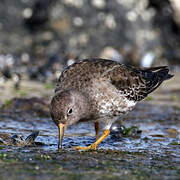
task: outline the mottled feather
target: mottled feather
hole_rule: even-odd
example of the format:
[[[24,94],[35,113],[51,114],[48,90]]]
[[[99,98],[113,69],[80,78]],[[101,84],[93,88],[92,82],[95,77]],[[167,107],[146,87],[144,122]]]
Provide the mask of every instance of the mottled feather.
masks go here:
[[[168,70],[167,66],[155,67],[156,68],[141,69],[133,67],[120,64],[114,61],[103,59],[88,59],[73,64],[65,69],[62,73],[59,79],[56,87],[55,92],[65,89],[69,88],[73,88],[77,89],[81,91],[86,91],[92,84],[93,79],[105,79],[105,81],[109,81],[114,87],[121,91],[122,95],[128,99],[128,100],[139,101],[143,99],[150,93],[156,89],[163,81],[172,77],[172,75],[168,74],[169,70]],[[74,78],[68,78],[72,76]]]

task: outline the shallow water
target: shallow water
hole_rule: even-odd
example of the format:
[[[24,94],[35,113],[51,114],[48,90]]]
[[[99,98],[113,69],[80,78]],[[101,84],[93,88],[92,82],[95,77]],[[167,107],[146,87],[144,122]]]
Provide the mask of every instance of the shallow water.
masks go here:
[[[76,146],[87,146],[95,141],[94,133],[94,125],[90,123],[81,123],[67,128],[64,138],[63,145],[63,150],[60,152],[57,151],[58,137],[58,129],[52,121],[50,117],[43,117],[28,111],[17,109],[17,106],[2,110],[0,114],[0,140],[8,138],[12,135],[16,134],[22,136],[24,140],[30,134],[36,130],[40,131],[39,136],[35,139],[36,145],[30,146],[20,146],[0,144],[0,173],[2,178],[7,179],[32,179],[36,178],[51,179],[57,178],[64,179],[116,179],[122,177],[122,179],[158,179],[178,179],[180,174],[180,108],[175,106],[163,106],[147,102],[140,102],[132,112],[122,118],[121,124],[127,128],[135,126],[143,132],[136,134],[122,135],[122,132],[116,132],[112,130],[110,136],[103,141],[99,146],[98,150],[93,152],[92,151],[84,152],[74,150]],[[117,121],[112,127],[120,127],[120,121]]]
[[[75,146],[87,146],[95,141],[94,133],[94,125],[90,123],[82,123],[68,127],[65,134],[63,144],[63,148],[61,152],[57,152],[58,136],[58,129],[48,115],[47,104],[42,102],[43,98],[38,100],[34,104],[34,99],[20,99],[22,98],[7,103],[6,107],[0,111],[0,177],[4,179],[32,179],[36,178],[51,179],[95,179],[140,179],[179,179],[180,175],[180,106],[171,104],[165,106],[164,103],[158,103],[154,101],[147,101],[138,103],[135,109],[114,124],[109,137],[104,140],[99,146],[98,150],[85,152],[75,150]],[[16,146],[12,144],[8,146],[2,143],[2,140],[7,139],[16,134],[25,138],[33,132],[39,130],[39,136],[35,139],[36,145],[28,146]],[[122,131],[115,131],[113,127],[122,127],[122,125],[127,128],[136,126],[140,133],[123,134]]]
[[[116,132],[115,137],[110,135],[109,137],[102,142],[99,146],[100,149],[106,149],[125,151],[147,151],[155,153],[174,152],[177,156],[180,152],[180,149],[174,145],[170,144],[179,144],[180,134],[180,110],[176,108],[165,106],[154,106],[150,104],[146,103],[139,103],[135,110],[131,112],[126,116],[121,119],[124,119],[123,125],[126,127],[136,126],[143,132],[137,136],[130,136],[124,137],[120,132]],[[51,118],[43,118],[31,116],[22,115],[21,113],[11,114],[9,115],[5,113],[1,115],[0,127],[1,127],[0,133],[13,135],[14,134],[22,135],[25,139],[32,131],[37,130],[41,132],[35,141],[45,144],[41,146],[35,148],[40,148],[45,151],[51,150],[52,151],[56,151],[58,142],[58,132],[57,128],[52,121]],[[87,146],[95,141],[94,133],[94,125],[91,123],[81,123],[67,128],[63,142],[63,149],[72,149],[76,146]],[[3,152],[9,149],[11,147],[4,147],[2,150]],[[114,126],[119,125],[121,121],[117,121]]]

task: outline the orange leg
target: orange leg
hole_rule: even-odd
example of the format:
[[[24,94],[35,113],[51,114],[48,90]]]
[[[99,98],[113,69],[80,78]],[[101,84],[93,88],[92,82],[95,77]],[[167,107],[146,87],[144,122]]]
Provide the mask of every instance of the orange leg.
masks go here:
[[[104,130],[104,131],[101,137],[97,140],[96,141],[96,142],[86,147],[78,147],[80,146],[76,147],[76,150],[96,150],[99,143],[103,141],[109,134],[110,133],[109,128],[108,130]]]
[[[98,140],[100,129],[100,123],[99,122],[95,122],[94,124],[96,135],[96,142]]]

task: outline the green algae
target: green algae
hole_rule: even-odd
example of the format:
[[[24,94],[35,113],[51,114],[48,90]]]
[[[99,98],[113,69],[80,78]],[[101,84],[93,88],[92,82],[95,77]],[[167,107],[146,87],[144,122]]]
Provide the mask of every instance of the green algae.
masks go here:
[[[172,142],[168,145],[175,145],[173,146],[180,145],[180,142]]]
[[[145,99],[145,101],[149,101],[153,100],[153,97],[151,96],[147,96]]]
[[[122,132],[122,135],[125,136],[132,136],[137,134],[138,130],[139,130],[137,126],[132,126],[128,128],[124,128]]]

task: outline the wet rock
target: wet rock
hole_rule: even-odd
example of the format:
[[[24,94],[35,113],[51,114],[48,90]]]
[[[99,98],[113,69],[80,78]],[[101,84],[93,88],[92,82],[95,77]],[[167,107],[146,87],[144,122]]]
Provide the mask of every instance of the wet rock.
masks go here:
[[[172,128],[168,128],[166,131],[168,135],[168,137],[175,138],[179,135],[179,133],[177,129]]]
[[[134,126],[127,128],[122,125],[118,124],[113,124],[110,130],[111,134],[112,139],[113,138],[126,137],[133,137],[138,136],[140,135],[142,131],[137,128],[139,127]]]
[[[159,137],[162,138],[166,137],[162,134],[153,134],[149,136],[155,137]]]
[[[15,134],[11,136],[10,134],[0,134],[0,144],[4,145],[13,146],[29,146],[36,145],[35,140],[39,134],[39,131],[35,131],[33,132],[24,140],[23,136]]]
[[[14,145],[21,146],[23,144],[23,140],[22,136],[17,135],[16,133],[15,135],[11,136],[10,140],[8,141],[8,145]]]
[[[31,98],[14,98],[4,105],[3,105],[2,109],[8,112],[14,113],[18,112],[23,114],[23,113],[27,114],[34,115],[42,117],[46,117],[49,116],[49,104],[46,100],[42,98],[33,97]]]
[[[0,139],[1,143],[4,143],[4,141],[10,139],[11,137],[11,135],[7,133],[0,133]]]
[[[39,135],[39,131],[35,131],[27,137],[24,142],[25,145],[28,146],[26,145],[31,145],[35,143],[36,142],[34,142],[38,135]]]

